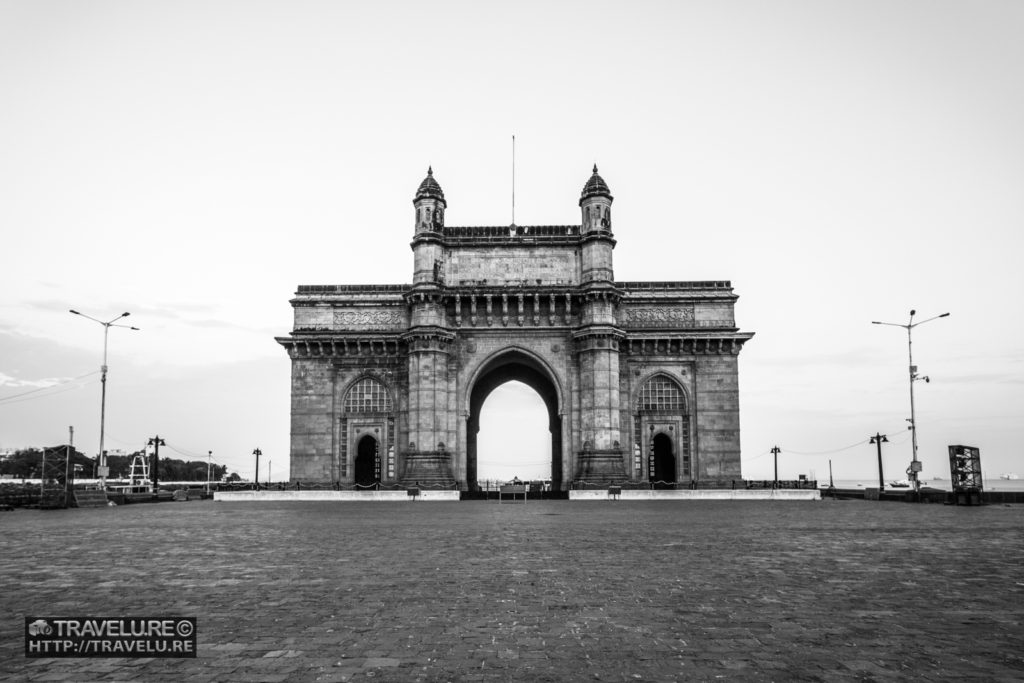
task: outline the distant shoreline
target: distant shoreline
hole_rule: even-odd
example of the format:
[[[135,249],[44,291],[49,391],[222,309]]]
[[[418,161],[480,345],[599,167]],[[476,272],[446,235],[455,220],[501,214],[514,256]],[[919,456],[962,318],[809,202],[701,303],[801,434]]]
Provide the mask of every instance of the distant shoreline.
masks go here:
[[[997,478],[984,478],[983,483],[983,491],[1024,491],[1024,479],[1008,480]],[[834,487],[844,489],[871,488],[878,488],[878,479],[864,478],[862,479],[834,479]],[[952,487],[950,479],[942,479],[934,480],[926,479],[922,481],[922,486],[940,490],[951,491]],[[899,491],[908,489],[890,487],[889,483],[893,479],[886,479],[885,491]],[[819,488],[827,488],[830,484],[826,477],[824,480],[818,479]]]

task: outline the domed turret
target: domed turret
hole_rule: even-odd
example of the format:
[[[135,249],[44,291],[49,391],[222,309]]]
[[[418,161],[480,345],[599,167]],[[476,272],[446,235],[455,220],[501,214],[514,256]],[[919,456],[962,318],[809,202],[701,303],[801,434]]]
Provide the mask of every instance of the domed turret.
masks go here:
[[[614,281],[612,266],[612,253],[615,243],[612,233],[610,209],[613,199],[610,193],[608,186],[598,173],[596,163],[592,175],[584,186],[579,203],[581,210],[581,235],[584,239],[582,257],[582,279],[585,283],[602,281],[610,283]]]
[[[583,188],[579,202],[581,206],[585,200],[591,197],[606,197],[610,203],[613,199],[608,186],[602,177],[598,173],[596,163],[593,168],[593,173]]]
[[[438,182],[433,178],[432,167],[428,167],[428,173],[426,177],[421,183],[415,195],[414,202],[424,198],[431,198],[438,199],[443,203],[445,200],[443,191]]]
[[[608,185],[599,174],[595,163],[592,175],[584,186],[579,202],[581,209],[582,230],[583,234],[592,233],[611,233],[610,206],[613,200]]]
[[[433,176],[432,167],[428,167],[428,172],[426,177],[421,183],[413,200],[416,211],[415,226],[415,233],[432,232],[441,232],[444,224],[444,211],[446,207],[446,202],[442,188]]]

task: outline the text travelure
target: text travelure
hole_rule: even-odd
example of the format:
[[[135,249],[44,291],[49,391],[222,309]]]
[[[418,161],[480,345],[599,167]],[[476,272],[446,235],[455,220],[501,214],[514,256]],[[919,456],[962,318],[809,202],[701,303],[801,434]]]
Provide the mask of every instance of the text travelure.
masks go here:
[[[177,621],[172,619],[126,620],[121,619],[101,620],[89,620],[55,619],[51,621],[57,629],[56,637],[161,637],[172,638],[177,636],[175,628]]]

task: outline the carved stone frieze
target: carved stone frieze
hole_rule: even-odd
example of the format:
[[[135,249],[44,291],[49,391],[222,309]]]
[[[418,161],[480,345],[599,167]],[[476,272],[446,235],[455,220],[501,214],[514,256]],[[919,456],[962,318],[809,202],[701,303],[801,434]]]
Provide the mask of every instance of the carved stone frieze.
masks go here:
[[[651,306],[626,308],[623,312],[624,316],[624,324],[631,327],[666,327],[693,324],[695,317],[694,308],[691,304],[681,306]]]
[[[396,310],[335,310],[333,317],[335,326],[342,328],[356,328],[365,327],[369,328],[396,327],[403,326],[406,322],[404,313]]]

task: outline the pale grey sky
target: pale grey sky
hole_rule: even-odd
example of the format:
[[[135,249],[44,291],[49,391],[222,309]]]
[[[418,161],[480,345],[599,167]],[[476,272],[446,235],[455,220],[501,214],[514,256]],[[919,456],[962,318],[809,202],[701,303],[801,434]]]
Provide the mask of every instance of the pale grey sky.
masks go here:
[[[740,355],[743,462],[747,478],[771,477],[771,446],[781,447],[780,475],[827,474],[830,457],[838,478],[872,477],[875,465],[868,435],[888,432],[887,475],[900,478],[909,458],[906,334],[870,321],[905,322],[911,307],[922,317],[953,313],[915,330],[915,361],[933,381],[915,389],[924,476],[947,476],[946,444],[979,445],[986,474],[1024,470],[1024,360],[1021,311],[1024,196],[1024,4],[1014,1],[562,2],[67,2],[0,0],[0,209],[4,262],[0,281],[0,447],[63,443],[74,424],[77,445],[90,455],[97,450],[102,327],[66,313],[70,307],[106,320],[127,309],[139,331],[110,332],[107,447],[133,450],[158,433],[183,456],[213,458],[251,477],[253,448],[260,447],[278,475],[287,468],[289,360],[272,339],[291,330],[289,299],[298,284],[405,283],[411,279],[412,197],[429,164],[446,192],[452,226],[510,223],[510,136],[517,138],[516,223],[561,224],[579,221],[576,199],[595,161],[616,197],[616,277],[621,280],[731,280],[739,296],[738,324],[757,334]],[[82,378],[28,395],[24,392],[70,378]]]

